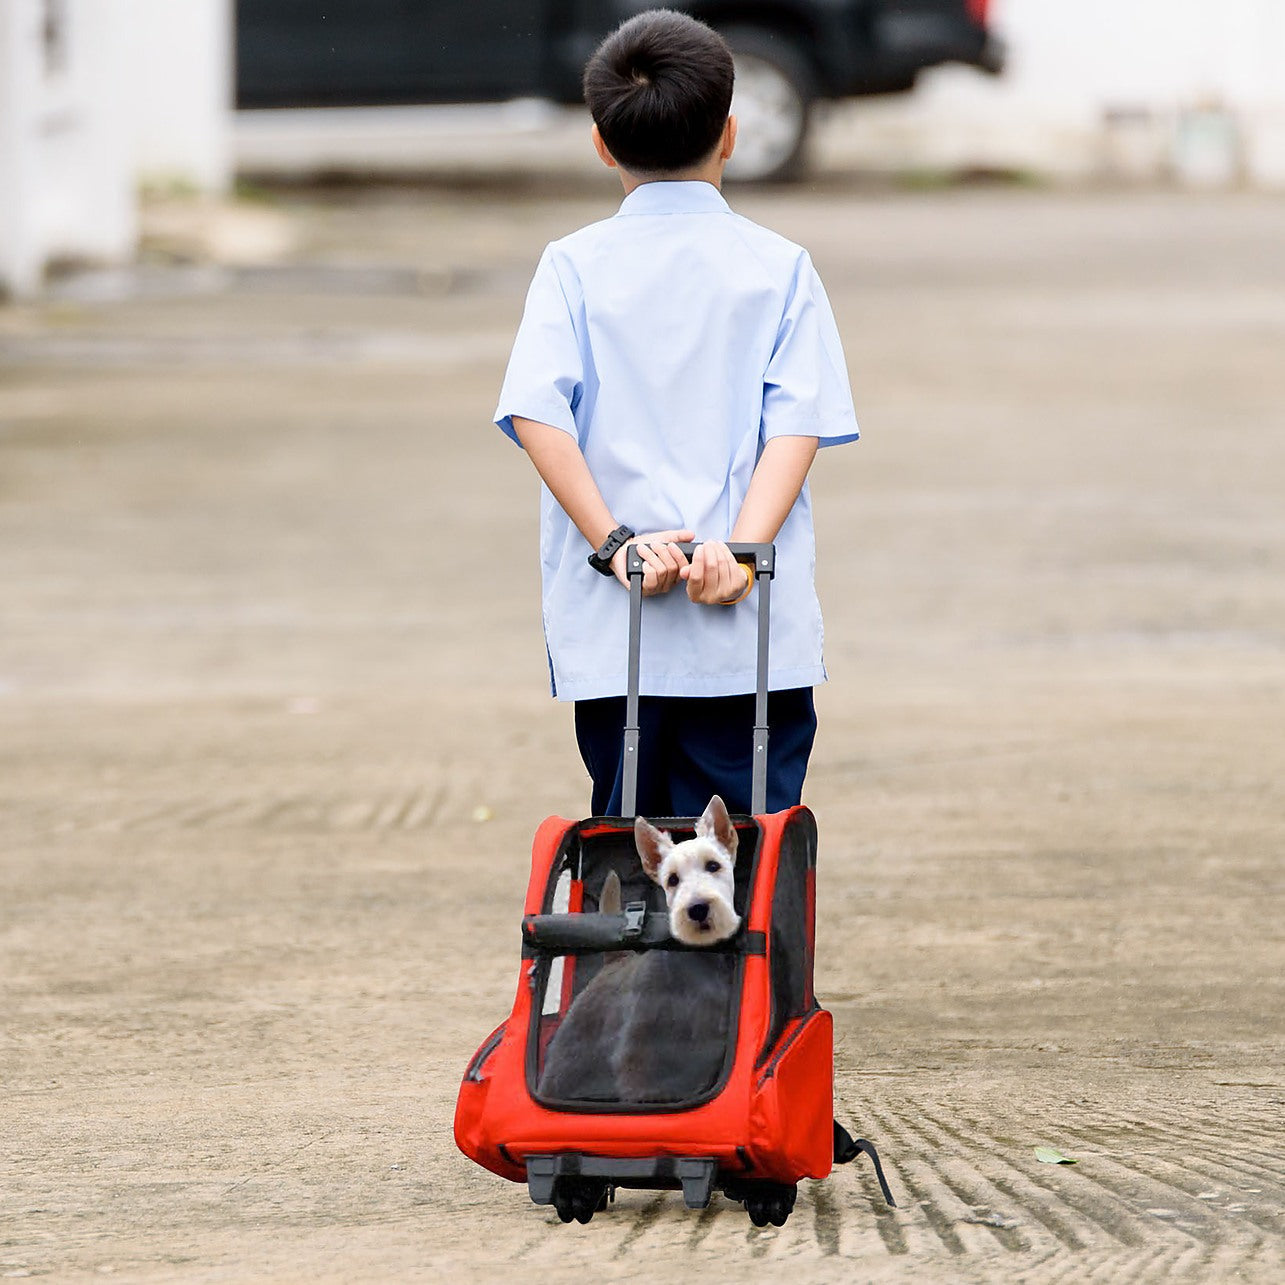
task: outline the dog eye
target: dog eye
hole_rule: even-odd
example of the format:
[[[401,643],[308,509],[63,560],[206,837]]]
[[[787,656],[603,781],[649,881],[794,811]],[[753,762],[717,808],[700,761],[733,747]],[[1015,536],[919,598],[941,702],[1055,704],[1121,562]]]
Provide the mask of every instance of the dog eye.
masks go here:
[[[707,862],[705,868],[708,873],[715,874],[721,870],[721,864],[717,861],[712,859]]]
[[[671,873],[666,881],[666,886],[670,888],[674,888],[678,886],[680,882],[679,876],[675,873]]]

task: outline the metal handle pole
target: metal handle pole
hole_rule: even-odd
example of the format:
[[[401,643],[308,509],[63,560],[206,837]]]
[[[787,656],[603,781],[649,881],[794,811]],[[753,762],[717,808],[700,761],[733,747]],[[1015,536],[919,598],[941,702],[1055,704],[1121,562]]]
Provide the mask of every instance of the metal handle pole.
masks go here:
[[[768,689],[771,585],[775,572],[775,546],[770,543],[738,543],[728,544],[736,560],[754,565],[758,594],[755,724],[753,734],[751,809],[754,814],[765,812],[769,731],[768,722]],[[625,552],[630,599],[626,712],[624,731],[621,815],[627,817],[636,815],[640,727],[639,702],[642,610],[645,564],[633,544]],[[694,542],[678,545],[689,559],[697,546]]]
[[[754,815],[766,813],[766,798],[769,732],[768,719],[768,678],[771,575],[767,575],[759,584],[756,695],[753,749],[751,809]]]
[[[639,700],[641,639],[644,566],[641,559],[631,548],[627,557],[630,601],[629,622],[627,698],[624,736],[621,816],[636,816],[639,745],[640,731]]]

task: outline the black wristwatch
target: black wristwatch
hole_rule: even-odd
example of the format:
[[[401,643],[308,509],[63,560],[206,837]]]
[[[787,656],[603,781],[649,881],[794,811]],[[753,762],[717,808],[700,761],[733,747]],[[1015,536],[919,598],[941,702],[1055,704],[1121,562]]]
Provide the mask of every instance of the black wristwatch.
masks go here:
[[[629,540],[635,538],[636,532],[622,524],[609,534],[597,551],[588,556],[587,561],[592,568],[604,576],[614,575],[611,565],[612,558]]]

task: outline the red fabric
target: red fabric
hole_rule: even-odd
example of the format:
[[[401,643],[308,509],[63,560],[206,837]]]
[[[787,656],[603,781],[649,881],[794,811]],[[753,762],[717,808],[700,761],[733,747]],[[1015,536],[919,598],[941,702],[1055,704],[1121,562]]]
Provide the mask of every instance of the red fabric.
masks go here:
[[[575,1150],[613,1158],[664,1155],[716,1157],[727,1172],[786,1183],[827,1176],[832,1163],[832,1025],[829,1013],[819,1009],[790,1023],[758,1071],[754,1064],[767,1036],[771,1015],[769,960],[761,955],[746,956],[734,1064],[724,1088],[711,1102],[687,1110],[648,1114],[555,1112],[535,1102],[527,1087],[526,1054],[532,1011],[531,960],[523,960],[513,1010],[498,1046],[461,1086],[455,1120],[455,1139],[463,1152],[482,1166],[513,1181],[525,1181],[524,1155]],[[769,934],[774,886],[782,834],[792,822],[812,823],[806,808],[757,817],[761,831],[755,880],[746,917],[748,929]],[[552,817],[539,828],[535,840],[525,913],[540,913],[552,865],[572,822]]]

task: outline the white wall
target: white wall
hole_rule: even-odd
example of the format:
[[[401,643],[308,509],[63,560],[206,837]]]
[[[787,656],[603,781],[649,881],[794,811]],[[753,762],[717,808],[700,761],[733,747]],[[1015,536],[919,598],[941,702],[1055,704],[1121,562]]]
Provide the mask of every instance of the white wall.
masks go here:
[[[141,181],[148,185],[186,187],[205,192],[224,192],[232,181],[232,110],[234,99],[234,0],[126,0],[129,71],[127,88],[130,95],[135,170]]]
[[[44,0],[5,0],[0,6],[0,289],[20,296],[37,290],[48,260],[60,257],[119,259],[132,253],[137,233],[127,117],[119,101],[117,68],[121,58],[122,0],[65,0],[48,7]]]
[[[137,238],[136,193],[141,182],[212,192],[226,190],[231,178],[233,0],[0,0],[0,294],[29,295],[38,290],[49,261],[62,258],[120,262],[133,256]]]
[[[1167,174],[1197,182],[1251,182],[1269,186],[1285,185],[1285,0],[992,0],[992,21],[1010,49],[1006,73],[995,80],[961,68],[941,68],[924,76],[914,96],[844,108],[852,144],[861,159],[877,164],[1006,166],[1079,176],[1110,173],[1147,179]]]

